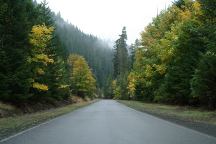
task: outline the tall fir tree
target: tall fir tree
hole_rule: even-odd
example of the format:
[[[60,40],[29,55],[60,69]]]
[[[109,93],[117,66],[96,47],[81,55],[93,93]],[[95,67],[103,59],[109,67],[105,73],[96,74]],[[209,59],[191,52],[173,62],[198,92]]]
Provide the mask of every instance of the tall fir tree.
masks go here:
[[[113,76],[116,80],[117,87],[121,88],[120,89],[120,94],[122,99],[128,99],[127,88],[127,78],[129,66],[128,57],[127,43],[126,42],[127,38],[126,27],[123,27],[122,32],[119,39],[117,40],[116,40],[114,48],[114,57],[113,61],[114,69],[114,76]]]
[[[28,34],[31,29],[31,23],[29,11],[34,8],[31,0],[18,0],[14,1],[6,0],[0,0],[0,24],[1,50],[1,54],[5,57],[5,61],[6,65],[1,67],[1,71],[0,72],[3,77],[3,81],[7,82],[1,86],[0,91],[1,99],[8,100],[16,102],[26,98],[24,96],[28,95],[30,84],[29,80],[30,74],[30,70],[27,64],[27,58],[29,54],[28,43]]]
[[[203,46],[205,50],[202,54],[202,56],[199,62],[192,80],[191,82],[192,92],[192,96],[198,100],[200,105],[206,107],[210,109],[216,108],[216,76],[215,72],[216,68],[216,42],[215,44],[216,38],[216,11],[215,9],[216,5],[216,1],[214,0],[200,0],[200,3],[202,8],[202,12],[201,19],[204,24],[200,29],[204,35],[202,40],[204,44],[201,46]]]
[[[119,76],[123,76],[128,70],[128,53],[126,41],[127,39],[126,27],[123,27],[122,32],[122,34],[121,34],[119,39],[117,40],[116,40],[114,48],[115,48],[114,51],[114,57],[113,61],[114,65],[114,77],[117,78]]]

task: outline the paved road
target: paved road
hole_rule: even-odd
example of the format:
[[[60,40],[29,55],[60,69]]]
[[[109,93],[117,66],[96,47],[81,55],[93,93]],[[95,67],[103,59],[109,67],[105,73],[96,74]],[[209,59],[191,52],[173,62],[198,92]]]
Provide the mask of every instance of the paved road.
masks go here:
[[[0,144],[216,144],[216,138],[206,135],[184,127],[165,121],[144,113],[136,111],[123,105],[111,100],[103,100],[86,107],[85,107],[63,116],[56,119],[40,126],[32,129],[22,134],[16,136],[6,141]]]

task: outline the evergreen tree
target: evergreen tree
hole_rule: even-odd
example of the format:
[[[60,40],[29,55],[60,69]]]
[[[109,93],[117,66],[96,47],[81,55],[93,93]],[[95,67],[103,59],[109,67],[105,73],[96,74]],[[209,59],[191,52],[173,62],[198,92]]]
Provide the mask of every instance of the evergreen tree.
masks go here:
[[[190,96],[191,93],[190,82],[194,73],[196,66],[200,56],[200,52],[202,52],[202,48],[203,43],[200,37],[199,38],[200,33],[196,30],[199,28],[199,24],[193,22],[189,22],[184,24],[184,28],[182,28],[183,33],[182,31],[181,35],[179,35],[179,39],[178,43],[176,47],[175,57],[173,61],[170,64],[166,75],[165,82],[165,93],[167,102],[175,103],[180,104],[189,104],[191,99]]]
[[[94,36],[85,34],[80,30],[62,19],[59,13],[56,17],[47,5],[46,0],[39,4],[35,1],[29,0],[20,0],[14,1],[4,0],[0,0],[0,58],[1,62],[0,67],[0,78],[2,83],[0,85],[0,100],[19,103],[31,101],[35,100],[40,101],[46,99],[54,99],[58,100],[65,99],[70,95],[69,86],[71,81],[69,80],[70,74],[70,70],[67,63],[68,57],[70,53],[78,53],[84,56],[87,60],[97,78],[99,87],[103,90],[108,79],[108,75],[112,75],[112,51],[106,43]],[[92,73],[88,72],[89,77],[85,77],[92,80],[92,85],[86,87],[88,92],[84,94],[86,95],[92,96],[95,89],[95,82],[94,77],[91,77]]]
[[[131,44],[129,48],[129,68],[132,69],[133,68],[133,64],[135,59],[135,50],[141,46],[139,45],[141,45],[139,40],[137,39],[136,39],[134,44]]]
[[[116,84],[119,90],[120,90],[120,94],[122,99],[128,99],[127,86],[127,78],[129,66],[128,59],[128,53],[126,41],[127,39],[126,27],[123,27],[122,32],[119,39],[117,40],[116,40],[114,48],[114,57],[113,61],[114,69],[114,76],[113,76],[116,80]]]
[[[30,85],[28,78],[30,76],[30,72],[29,68],[27,64],[27,58],[29,54],[28,43],[28,34],[31,28],[31,24],[30,20],[29,11],[33,6],[31,0],[18,0],[14,1],[6,0],[0,0],[0,24],[1,54],[5,59],[6,65],[1,67],[0,75],[4,78],[2,80],[6,82],[5,85],[0,88],[0,94],[2,98],[0,99],[8,100],[16,102],[21,100],[25,98],[29,91]]]
[[[119,39],[117,41],[116,39],[115,45],[114,60],[113,58],[114,68],[114,78],[117,78],[119,76],[123,76],[128,70],[128,54],[126,40],[127,40],[126,27],[123,27],[122,32],[122,34],[121,34]]]
[[[67,65],[66,63],[68,55],[68,51],[66,49],[62,44],[60,40],[60,38],[57,32],[57,26],[55,22],[55,16],[54,14],[47,5],[47,1],[44,1],[40,4],[36,5],[36,13],[37,15],[35,23],[39,24],[45,24],[45,25],[50,27],[54,27],[54,31],[52,34],[52,38],[47,46],[45,53],[51,57],[54,61],[53,63],[47,66],[47,71],[44,76],[44,81],[48,84],[49,88],[49,89],[46,94],[46,96],[51,98],[58,99],[62,99],[62,97],[66,97],[69,96],[66,85],[67,85],[68,81],[67,80],[68,75],[68,71],[66,67]]]
[[[205,35],[204,34],[204,39],[202,39],[203,43],[205,43],[201,46],[203,46],[205,50],[202,55],[201,59],[196,70],[191,83],[192,87],[192,96],[197,99],[201,105],[207,107],[211,109],[216,107],[216,77],[215,71],[216,65],[216,54],[215,56],[216,50],[216,42],[215,44],[216,38],[216,14],[215,5],[216,7],[215,1],[209,0],[200,0],[202,8],[202,12],[203,14],[201,18],[204,24],[201,28],[200,28]]]

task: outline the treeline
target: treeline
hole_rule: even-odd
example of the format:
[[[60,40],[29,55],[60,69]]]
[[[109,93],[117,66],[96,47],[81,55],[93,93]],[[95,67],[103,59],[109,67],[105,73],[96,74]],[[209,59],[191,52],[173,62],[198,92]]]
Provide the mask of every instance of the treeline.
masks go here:
[[[0,100],[17,104],[42,101],[63,100],[72,95],[77,95],[81,97],[88,97],[92,98],[96,96],[96,79],[85,59],[82,56],[71,54],[75,52],[71,49],[83,50],[81,54],[87,58],[86,55],[92,55],[93,45],[94,42],[101,42],[95,37],[86,35],[77,29],[71,28],[71,24],[68,28],[60,27],[62,21],[63,25],[66,25],[63,20],[59,21],[60,17],[55,15],[49,8],[45,1],[38,5],[35,1],[29,0],[17,0],[13,1],[9,0],[0,0]],[[80,40],[74,44],[68,44],[60,33],[62,30],[68,37],[68,32],[72,36],[73,30],[77,31],[72,37]],[[98,70],[95,61],[94,64],[93,70],[97,75]],[[103,59],[102,59],[99,65],[103,65],[108,61]],[[91,47],[87,47],[89,43]],[[106,69],[103,73],[107,73]],[[69,42],[74,43],[74,40]],[[81,44],[85,41],[83,45]]]
[[[124,78],[119,78],[114,75],[115,79],[112,84],[112,94],[115,98],[140,100],[150,102],[159,102],[173,104],[186,105],[201,106],[209,108],[216,108],[216,53],[216,0],[177,0],[167,9],[162,11],[144,30],[141,35],[141,40],[136,42],[130,49],[130,56],[121,61],[131,61],[133,66],[128,65],[128,70],[124,70],[124,74],[127,74],[127,79],[115,69],[115,73]],[[125,41],[124,43],[121,47],[122,53],[116,50],[115,55],[118,55],[118,59],[128,56],[125,54]],[[123,66],[115,57],[114,64],[119,68]],[[123,80],[123,83],[127,82],[127,87],[121,87]],[[127,91],[127,93],[122,93],[123,91]]]
[[[55,18],[56,19],[57,31],[59,37],[62,43],[69,53],[75,53],[81,55],[86,59],[94,74],[97,80],[97,84],[99,89],[100,87],[101,94],[106,93],[107,86],[107,82],[112,75],[113,69],[112,60],[113,56],[113,52],[108,43],[92,35],[83,33],[83,32],[73,25],[63,20],[63,19],[59,13]]]

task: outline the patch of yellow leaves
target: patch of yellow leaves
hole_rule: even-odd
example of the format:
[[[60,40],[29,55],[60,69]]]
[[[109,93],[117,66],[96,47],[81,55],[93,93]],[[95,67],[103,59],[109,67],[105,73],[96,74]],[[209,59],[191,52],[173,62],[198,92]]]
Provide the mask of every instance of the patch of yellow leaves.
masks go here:
[[[202,15],[201,4],[197,1],[195,1],[192,6],[193,8],[194,13],[195,11],[195,15]]]
[[[37,47],[37,51],[42,52],[45,47],[46,49],[47,43],[47,42],[51,40],[52,38],[52,34],[54,30],[54,27],[48,27],[44,25],[35,25],[34,27],[33,25],[30,36],[30,40],[29,40],[31,45],[33,45],[36,49]]]
[[[128,87],[127,88],[130,95],[132,98],[135,94],[136,88],[136,81],[137,77],[136,77],[135,73],[131,72],[128,76]]]
[[[192,15],[190,11],[191,10],[186,9],[185,11],[181,12],[181,15],[180,13],[182,21],[186,21],[191,19]]]
[[[33,84],[33,88],[34,88],[41,91],[48,91],[48,86],[44,84],[39,84],[41,83],[34,82]]]
[[[46,64],[50,63],[54,63],[54,60],[49,58],[46,54],[39,54],[35,56],[38,61],[42,61],[43,62]]]
[[[146,65],[146,69],[145,72],[146,78],[151,78],[153,74],[153,69],[151,65]]]
[[[166,66],[162,64],[161,65],[157,65],[155,64],[154,66],[157,72],[161,75],[165,74],[166,72]]]
[[[46,74],[45,73],[43,69],[42,68],[38,68],[37,70],[37,74],[42,75]]]

